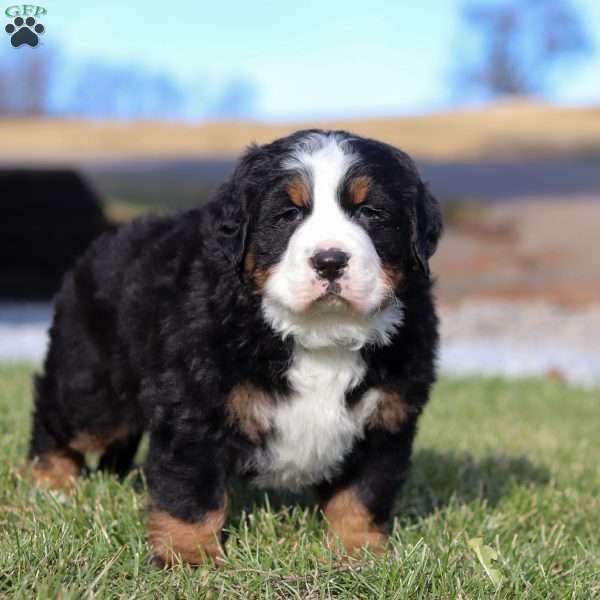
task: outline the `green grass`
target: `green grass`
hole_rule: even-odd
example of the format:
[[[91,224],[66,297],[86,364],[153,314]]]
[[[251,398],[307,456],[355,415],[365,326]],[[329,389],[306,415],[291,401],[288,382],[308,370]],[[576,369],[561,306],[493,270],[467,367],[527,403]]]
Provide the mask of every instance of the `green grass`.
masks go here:
[[[71,498],[34,489],[16,474],[24,459],[29,426],[30,398],[30,367],[0,367],[0,598],[301,598],[586,598],[600,597],[600,401],[598,392],[578,390],[547,381],[509,382],[477,379],[441,380],[421,423],[411,477],[401,497],[390,553],[379,559],[365,553],[353,560],[341,558],[326,544],[320,519],[312,504],[271,497],[268,505],[260,494],[247,490],[231,521],[225,562],[221,566],[192,569],[183,565],[164,572],[150,567],[142,520],[146,497],[141,476],[135,472],[123,483],[97,474],[86,479]],[[497,551],[497,561],[480,562],[468,540],[483,538],[484,554]],[[497,569],[502,581],[496,586],[492,569]]]

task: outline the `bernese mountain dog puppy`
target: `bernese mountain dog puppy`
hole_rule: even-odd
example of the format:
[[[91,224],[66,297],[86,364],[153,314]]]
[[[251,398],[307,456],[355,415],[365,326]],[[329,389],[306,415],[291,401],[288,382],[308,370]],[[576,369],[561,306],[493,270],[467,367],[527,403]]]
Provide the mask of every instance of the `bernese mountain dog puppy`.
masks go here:
[[[349,552],[365,546],[383,551],[397,493],[406,476],[418,419],[434,381],[438,332],[428,260],[435,251],[442,226],[439,206],[422,181],[410,156],[388,145],[341,131],[306,130],[246,151],[230,178],[205,207],[171,216],[144,216],[98,238],[67,276],[57,297],[44,373],[36,378],[30,470],[36,483],[68,490],[85,468],[84,453],[101,452],[99,467],[122,474],[130,467],[143,431],[150,432],[150,445],[145,468],[151,499],[147,523],[153,554],[161,564],[182,560],[195,565],[222,552],[221,537],[227,513],[229,483],[238,476],[263,486],[293,490],[309,486],[317,492],[328,527]]]

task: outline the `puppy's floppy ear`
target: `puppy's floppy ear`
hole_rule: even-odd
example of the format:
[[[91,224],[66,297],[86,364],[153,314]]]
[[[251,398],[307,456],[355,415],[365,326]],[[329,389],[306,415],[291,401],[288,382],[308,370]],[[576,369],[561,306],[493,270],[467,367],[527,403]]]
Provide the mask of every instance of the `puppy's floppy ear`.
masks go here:
[[[411,251],[415,266],[421,270],[427,277],[430,273],[428,261],[435,251],[443,228],[440,206],[438,202],[423,182],[419,181],[417,198],[415,207],[411,217]]]
[[[410,227],[410,250],[413,267],[428,277],[430,273],[428,261],[435,251],[443,228],[441,212],[439,204],[435,197],[430,193],[426,186],[419,177],[417,168],[413,160],[404,152],[392,146],[385,146],[391,150],[394,157],[401,169],[402,173],[411,172],[417,179],[416,199],[409,209]],[[411,191],[411,196],[415,193]]]
[[[229,180],[221,186],[213,203],[213,223],[215,228],[214,233],[220,248],[228,261],[235,265],[241,265],[246,252],[249,225],[250,221],[251,200],[253,184],[257,179],[253,175],[253,171],[263,154],[260,147],[252,145],[247,150],[239,162]]]
[[[222,187],[217,197],[217,201],[221,204],[216,212],[216,217],[213,222],[215,227],[214,235],[226,259],[234,265],[240,263],[245,252],[249,217],[248,212],[242,197],[233,190],[229,182]]]

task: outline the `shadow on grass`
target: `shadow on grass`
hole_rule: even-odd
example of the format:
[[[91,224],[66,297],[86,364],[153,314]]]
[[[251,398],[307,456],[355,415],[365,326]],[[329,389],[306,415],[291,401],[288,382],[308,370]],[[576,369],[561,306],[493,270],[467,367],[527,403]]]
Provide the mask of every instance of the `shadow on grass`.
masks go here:
[[[398,498],[395,514],[402,520],[411,521],[420,520],[454,502],[462,504],[485,501],[492,508],[515,486],[540,486],[549,483],[550,473],[546,467],[534,464],[526,456],[492,455],[479,459],[465,453],[442,452],[426,448],[415,450],[409,477]],[[268,508],[274,511],[289,511],[295,507],[317,509],[317,496],[309,489],[297,494],[289,492],[258,488],[248,482],[236,480],[231,484],[230,497],[230,518],[233,525],[239,524],[243,514],[258,508]],[[145,489],[140,466],[127,475],[129,482],[139,493]]]
[[[479,460],[467,454],[444,453],[429,449],[420,449],[415,452],[410,475],[398,499],[396,516],[413,522],[447,506],[452,500],[463,504],[481,500],[493,507],[507,494],[512,486],[546,485],[550,478],[549,471],[544,467],[535,464],[525,457],[519,456],[493,455]],[[295,506],[306,508],[316,508],[316,496],[309,491],[301,494],[296,494],[260,489],[248,484],[239,482],[232,487],[231,521],[238,524],[243,511],[248,512],[255,508],[268,507],[273,510],[289,510]]]
[[[231,484],[230,495],[230,522],[236,527],[242,519],[244,513],[249,513],[258,508],[266,508],[275,512],[282,511],[288,512],[297,507],[304,509],[316,510],[318,504],[316,495],[310,488],[298,493],[259,488],[249,482],[237,480]]]
[[[429,449],[419,449],[414,455],[410,476],[398,500],[396,516],[410,520],[418,520],[446,506],[453,500],[463,504],[475,501],[484,501],[490,506],[495,506],[510,490],[512,486],[546,485],[550,478],[549,471],[544,467],[533,463],[523,456],[492,455],[478,460],[468,454],[444,453]]]

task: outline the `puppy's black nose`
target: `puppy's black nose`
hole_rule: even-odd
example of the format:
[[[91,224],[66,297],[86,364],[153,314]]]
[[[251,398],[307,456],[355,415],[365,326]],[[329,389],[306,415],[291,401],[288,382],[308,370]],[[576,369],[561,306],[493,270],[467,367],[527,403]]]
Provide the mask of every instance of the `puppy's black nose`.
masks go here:
[[[349,258],[348,254],[341,250],[336,248],[331,248],[319,251],[313,255],[310,261],[313,267],[317,272],[319,276],[332,281],[337,278],[342,274],[343,269],[347,266]]]

